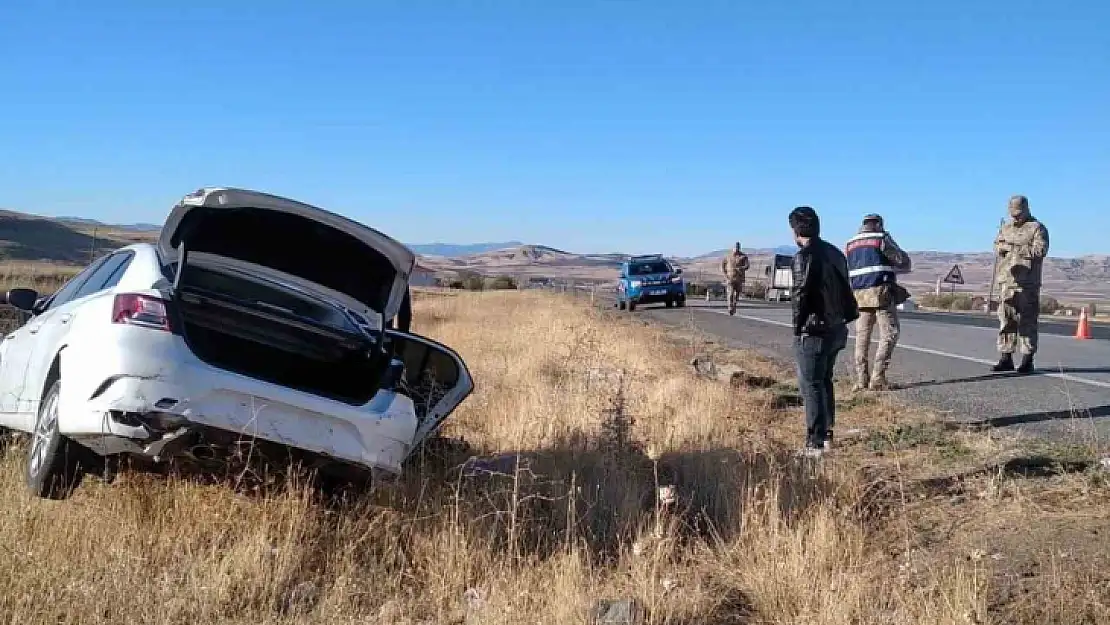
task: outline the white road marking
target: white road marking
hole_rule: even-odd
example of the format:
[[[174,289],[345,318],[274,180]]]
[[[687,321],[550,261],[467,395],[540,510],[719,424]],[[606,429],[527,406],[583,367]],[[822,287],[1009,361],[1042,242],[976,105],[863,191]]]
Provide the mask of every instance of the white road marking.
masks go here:
[[[906,344],[899,342],[897,348],[976,363],[986,365],[994,365],[995,361],[972,357],[954,353]],[[1110,382],[1089,379],[1066,373],[1058,372],[1039,371],[1037,375],[1106,389],[1110,389]],[[784,327],[791,327],[792,323],[747,315],[737,314],[732,317]],[[727,315],[727,310],[711,310],[715,313]],[[854,339],[856,334],[849,332],[849,338]],[[872,343],[876,343],[877,339],[872,339]]]

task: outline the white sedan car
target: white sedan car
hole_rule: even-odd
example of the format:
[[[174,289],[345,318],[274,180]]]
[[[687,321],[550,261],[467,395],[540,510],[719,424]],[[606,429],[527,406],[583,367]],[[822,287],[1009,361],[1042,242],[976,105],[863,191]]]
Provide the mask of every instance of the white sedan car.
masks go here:
[[[452,350],[428,339],[388,328],[404,302],[416,256],[404,245],[369,227],[304,203],[253,191],[230,188],[204,188],[183,198],[172,210],[156,244],[133,244],[97,259],[54,294],[42,298],[31,289],[12,289],[6,301],[30,317],[0,343],[0,427],[32,433],[26,475],[31,492],[50,499],[67,496],[81,470],[77,460],[92,452],[101,457],[122,454],[160,461],[172,458],[220,461],[245,441],[300,452],[323,466],[398,474],[405,459],[471,392],[474,386],[465,364]]]

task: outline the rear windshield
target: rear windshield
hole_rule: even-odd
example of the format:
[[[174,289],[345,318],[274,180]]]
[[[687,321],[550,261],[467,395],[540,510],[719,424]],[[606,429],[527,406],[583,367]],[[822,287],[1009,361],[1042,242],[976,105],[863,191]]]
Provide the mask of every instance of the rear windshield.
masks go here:
[[[629,271],[630,275],[642,275],[666,273],[672,272],[669,264],[664,261],[657,262],[652,262],[632,264]]]

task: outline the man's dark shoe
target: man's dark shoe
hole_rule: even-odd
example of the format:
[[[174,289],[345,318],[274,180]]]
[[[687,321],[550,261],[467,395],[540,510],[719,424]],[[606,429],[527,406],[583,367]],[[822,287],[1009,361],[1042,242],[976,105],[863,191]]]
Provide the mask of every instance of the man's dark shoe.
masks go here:
[[[1012,355],[1007,353],[1008,354],[1003,354],[998,363],[993,366],[991,370],[995,372],[1006,372],[1014,370],[1014,365]]]
[[[1033,356],[1031,354],[1023,355],[1022,361],[1017,369],[1018,372],[1022,374],[1028,374],[1033,372],[1034,368]]]

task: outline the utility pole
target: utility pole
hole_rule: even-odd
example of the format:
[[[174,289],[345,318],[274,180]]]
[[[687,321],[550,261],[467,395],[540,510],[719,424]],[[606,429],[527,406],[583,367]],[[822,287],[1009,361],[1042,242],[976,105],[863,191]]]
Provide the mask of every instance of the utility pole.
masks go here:
[[[96,254],[96,248],[98,232],[98,227],[94,226],[94,231],[93,233],[89,251],[89,258],[88,262],[91,264],[94,259]]]

